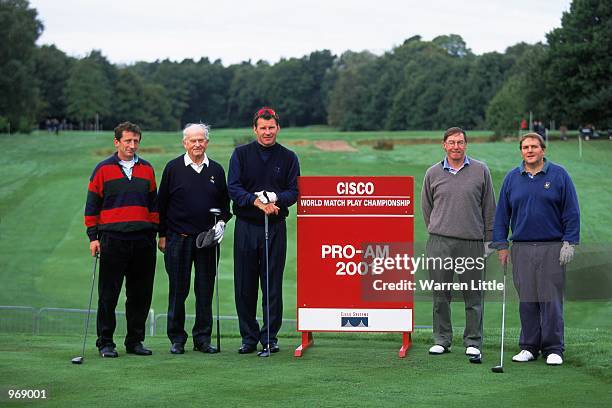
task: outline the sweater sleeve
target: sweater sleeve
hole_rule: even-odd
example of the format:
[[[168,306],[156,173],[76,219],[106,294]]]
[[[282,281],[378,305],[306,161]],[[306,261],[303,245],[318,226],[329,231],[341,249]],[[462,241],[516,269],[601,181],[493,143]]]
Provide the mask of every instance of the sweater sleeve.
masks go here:
[[[484,223],[484,241],[492,241],[496,205],[495,204],[495,197],[493,184],[489,169],[485,166],[484,171],[484,184],[482,202],[482,216]]]
[[[239,207],[247,207],[253,205],[256,199],[255,195],[247,191],[242,185],[240,180],[241,176],[241,168],[237,150],[234,150],[229,162],[228,181],[228,188],[229,196]]]
[[[291,163],[287,175],[287,187],[284,191],[277,192],[278,204],[282,206],[289,207],[297,202],[298,194],[298,186],[297,179],[300,174],[300,170],[299,161],[295,153],[291,152]]]
[[[87,234],[90,241],[94,241],[98,239],[98,224],[103,202],[103,185],[102,168],[96,168],[90,177],[84,214],[84,222],[87,229]]]
[[[561,214],[563,229],[563,240],[575,245],[579,243],[580,223],[580,214],[577,194],[573,183],[569,175],[564,170],[565,185],[564,187],[562,215]]]
[[[425,175],[422,188],[421,195],[421,208],[426,228],[428,228],[430,220],[431,213],[433,208],[433,192],[431,191],[430,178],[430,172],[428,171]]]
[[[148,193],[148,208],[150,216],[150,222],[156,225],[157,229],[159,225],[159,219],[158,198],[156,181],[154,168],[151,165],[151,172],[150,189]]]
[[[226,223],[232,218],[232,214],[230,211],[230,200],[228,192],[228,188],[226,182],[226,178],[224,169],[219,165],[221,175],[220,179],[221,181],[220,186],[221,208],[221,214],[220,218]]]
[[[491,248],[500,249],[507,249],[509,246],[508,237],[512,212],[511,205],[509,201],[509,188],[511,175],[510,173],[505,176],[500,192],[494,220],[493,237],[493,242],[490,246]]]
[[[169,198],[169,194],[170,170],[170,161],[164,169],[159,187],[157,199],[159,214],[159,237],[165,237],[167,233],[167,211]]]

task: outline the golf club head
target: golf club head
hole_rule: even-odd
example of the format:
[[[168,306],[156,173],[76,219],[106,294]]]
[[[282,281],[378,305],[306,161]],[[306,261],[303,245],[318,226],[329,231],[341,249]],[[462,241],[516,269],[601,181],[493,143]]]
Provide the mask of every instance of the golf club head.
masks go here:
[[[213,227],[209,230],[201,233],[196,237],[196,246],[198,249],[210,247],[216,244],[216,242],[214,238],[215,232]]]
[[[469,357],[469,362],[473,364],[481,364],[482,362],[482,354],[477,354],[479,355],[474,355]]]
[[[72,364],[79,364],[79,365],[83,363],[84,359],[84,357],[80,356],[78,357],[76,357],[71,360]]]
[[[504,373],[503,366],[499,365],[498,366],[492,367],[491,370],[492,372],[497,373]]]
[[[260,357],[270,357],[271,354],[269,348],[266,348],[256,354]]]

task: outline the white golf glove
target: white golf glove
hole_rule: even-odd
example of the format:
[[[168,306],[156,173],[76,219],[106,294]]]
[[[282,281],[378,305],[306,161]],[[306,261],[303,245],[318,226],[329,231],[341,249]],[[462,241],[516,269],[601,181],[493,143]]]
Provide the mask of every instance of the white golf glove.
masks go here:
[[[214,228],[215,234],[213,239],[219,243],[221,243],[222,240],[224,235],[225,227],[225,222],[223,221],[219,221],[215,224]]]
[[[563,266],[571,262],[574,256],[575,248],[574,250],[574,245],[571,245],[568,241],[564,241],[560,251],[559,261],[561,266]]]
[[[262,190],[254,193],[259,199],[263,204],[274,203],[277,201],[277,197],[276,193]]]
[[[487,258],[497,250],[495,248],[491,248],[490,245],[493,242],[491,241],[487,241],[485,242],[484,243],[484,258]]]

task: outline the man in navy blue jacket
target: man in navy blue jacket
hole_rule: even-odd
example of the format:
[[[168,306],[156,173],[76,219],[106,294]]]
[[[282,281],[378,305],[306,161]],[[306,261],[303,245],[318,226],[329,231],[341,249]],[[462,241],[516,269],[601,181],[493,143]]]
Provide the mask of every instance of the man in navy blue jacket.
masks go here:
[[[573,258],[575,245],[579,244],[580,215],[576,191],[570,177],[564,168],[544,159],[546,144],[538,133],[528,133],[521,138],[520,145],[523,162],[506,175],[500,192],[494,224],[492,247],[497,248],[500,261],[503,265],[507,264],[510,254],[508,248],[508,234],[511,227],[513,279],[519,295],[519,309],[521,324],[519,344],[521,351],[513,357],[513,361],[524,362],[535,360],[541,351],[548,365],[559,365],[563,363],[564,342],[563,297],[565,278],[565,267]]]
[[[196,299],[196,319],[192,331],[194,350],[206,353],[216,353],[217,349],[210,344],[212,328],[212,300],[219,246],[197,249],[196,238],[200,232],[215,228],[215,242],[221,242],[225,228],[225,224],[231,217],[225,173],[221,165],[209,158],[205,153],[209,142],[209,126],[201,124],[190,124],[183,130],[183,143],[186,153],[170,161],[165,167],[159,189],[158,200],[160,216],[160,223],[158,247],[164,254],[165,264],[169,279],[169,298],[167,328],[167,334],[172,344],[171,354],[183,354],[188,335],[184,329],[185,317],[185,302],[190,290],[192,263],[195,268],[194,288]],[[221,213],[216,224],[214,215],[209,211],[216,207]]]
[[[233,202],[233,211],[236,216],[234,240],[234,270],[235,298],[242,344],[238,352],[242,354],[255,352],[258,343],[271,348],[266,352],[279,352],[277,335],[282,324],[282,282],[286,256],[286,226],[285,219],[288,214],[288,208],[296,202],[298,197],[297,178],[300,173],[297,155],[275,141],[280,128],[279,118],[273,109],[265,107],[255,113],[252,124],[256,140],[235,149],[229,163],[228,183],[229,195]],[[269,218],[269,317],[265,303],[267,297],[265,239],[264,228],[265,216]],[[257,301],[260,282],[262,287],[263,323],[261,329],[256,318]]]

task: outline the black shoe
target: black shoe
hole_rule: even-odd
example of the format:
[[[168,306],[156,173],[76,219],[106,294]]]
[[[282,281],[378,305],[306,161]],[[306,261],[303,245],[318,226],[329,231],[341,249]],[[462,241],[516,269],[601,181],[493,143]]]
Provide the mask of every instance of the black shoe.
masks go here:
[[[131,346],[126,346],[126,353],[131,354],[146,356],[152,355],[152,351],[146,348],[141,344],[143,343],[136,343],[135,345]]]
[[[203,353],[205,353],[214,354],[218,352],[217,348],[209,344],[195,344],[194,347],[194,351],[199,351]]]
[[[114,347],[112,346],[103,346],[99,351],[101,357],[106,358],[115,358],[119,357],[118,353]]]
[[[185,353],[184,346],[182,343],[173,343],[171,348],[170,351],[171,354],[183,354]]]
[[[242,344],[238,351],[239,354],[248,354],[252,353],[256,351],[256,346],[254,345]]]
[[[270,346],[270,352],[273,353],[277,353],[281,350],[280,349],[277,343],[270,343],[269,348]],[[264,347],[264,349],[265,351],[268,347],[266,344]]]

